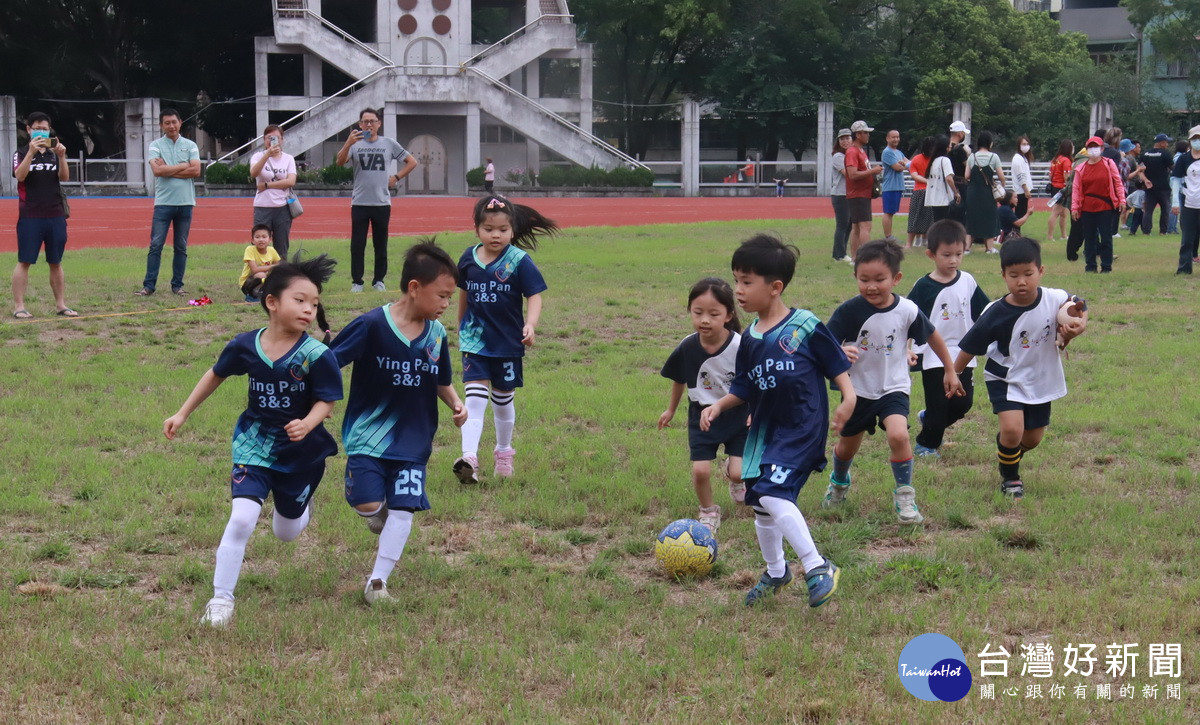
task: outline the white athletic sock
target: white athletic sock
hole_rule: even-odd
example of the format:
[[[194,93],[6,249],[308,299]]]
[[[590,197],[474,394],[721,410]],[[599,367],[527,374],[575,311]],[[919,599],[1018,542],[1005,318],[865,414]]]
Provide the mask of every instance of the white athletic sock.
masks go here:
[[[760,497],[759,505],[768,511],[777,526],[800,559],[803,567],[806,572],[824,564],[824,559],[817,549],[802,513],[794,503],[777,497]]]
[[[386,523],[379,537],[378,551],[371,577],[372,581],[377,578],[385,583],[401,557],[411,531],[414,512],[391,509],[389,513]]]
[[[214,596],[224,597],[232,601],[234,597],[234,590],[239,577],[247,543],[256,525],[262,504],[247,498],[233,498],[230,517],[216,553],[216,561],[213,580]]]
[[[296,519],[289,519],[280,515],[278,509],[275,510],[273,518],[273,531],[275,536],[280,540],[289,542],[294,540],[307,526],[311,519],[311,506],[306,506],[301,516]]]
[[[516,417],[514,403],[515,391],[503,392],[493,391],[491,396],[496,434],[496,451],[506,451],[511,450]]]
[[[755,520],[755,529],[760,548],[767,566],[767,574],[774,578],[782,577],[786,571],[786,565],[783,544],[783,535],[770,516],[756,513]]]
[[[469,417],[462,427],[462,455],[476,455],[484,424],[484,420],[488,399],[488,387],[481,383],[471,383],[465,384],[465,404]]]

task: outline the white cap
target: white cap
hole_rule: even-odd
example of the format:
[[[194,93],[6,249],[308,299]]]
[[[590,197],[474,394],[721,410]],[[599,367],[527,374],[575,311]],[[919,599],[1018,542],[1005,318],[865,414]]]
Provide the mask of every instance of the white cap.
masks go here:
[[[1193,138],[1200,137],[1200,124],[1191,128],[1188,133],[1188,137],[1189,139]]]
[[[950,125],[949,130],[951,133],[958,132],[969,133],[969,130],[966,126],[962,121],[956,120]]]

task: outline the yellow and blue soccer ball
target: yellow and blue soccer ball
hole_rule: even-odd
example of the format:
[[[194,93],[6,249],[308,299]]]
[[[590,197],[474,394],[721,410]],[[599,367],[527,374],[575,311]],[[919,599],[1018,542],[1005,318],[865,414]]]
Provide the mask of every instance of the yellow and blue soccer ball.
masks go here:
[[[671,523],[658,535],[655,547],[655,557],[668,575],[678,578],[708,575],[711,570],[718,554],[718,542],[710,529],[695,519],[681,519]]]

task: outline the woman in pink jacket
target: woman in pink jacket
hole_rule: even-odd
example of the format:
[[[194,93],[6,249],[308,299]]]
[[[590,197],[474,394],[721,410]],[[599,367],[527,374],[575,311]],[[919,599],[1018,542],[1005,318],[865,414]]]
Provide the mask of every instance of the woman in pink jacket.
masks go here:
[[[1086,143],[1088,158],[1075,168],[1072,186],[1071,215],[1073,219],[1080,222],[1084,240],[1085,272],[1097,272],[1097,256],[1099,256],[1101,273],[1111,272],[1113,257],[1112,237],[1115,219],[1119,216],[1125,204],[1125,191],[1119,170],[1113,162],[1102,155],[1103,141],[1094,135]]]

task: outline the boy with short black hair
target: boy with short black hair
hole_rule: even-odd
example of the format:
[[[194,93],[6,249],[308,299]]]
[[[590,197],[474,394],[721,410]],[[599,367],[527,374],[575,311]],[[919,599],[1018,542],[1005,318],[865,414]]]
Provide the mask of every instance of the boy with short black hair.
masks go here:
[[[866,243],[856,256],[854,272],[860,294],[840,305],[830,319],[829,329],[851,362],[850,376],[858,396],[853,413],[841,429],[839,439],[834,448],[834,467],[822,506],[829,509],[845,502],[851,484],[850,465],[862,442],[864,433],[874,433],[877,425],[885,430],[891,454],[891,466],[896,485],[893,494],[893,504],[900,524],[915,524],[925,520],[915,503],[915,490],[912,484],[913,455],[908,432],[909,394],[911,383],[908,372],[907,343],[910,338],[918,345],[927,345],[944,364],[943,391],[946,396],[962,395],[963,391],[945,343],[926,315],[913,302],[891,292],[902,277],[900,270],[904,252],[896,243],[881,239]]]
[[[957,355],[959,342],[990,301],[971,274],[959,269],[968,240],[963,226],[955,220],[946,219],[934,223],[928,230],[928,247],[924,253],[936,264],[934,271],[919,279],[914,285],[908,296],[930,320],[945,342],[952,359]],[[947,399],[943,392],[944,364],[922,346],[917,346],[912,350],[919,355],[915,367],[921,374],[926,408],[917,413],[921,427],[913,453],[918,457],[938,458],[945,430],[966,415],[973,405],[973,383],[971,374],[959,377],[965,395]],[[972,374],[975,363],[973,357],[969,364]]]
[[[1001,269],[1008,293],[988,306],[962,340],[955,365],[961,372],[975,356],[986,354],[985,379],[993,409],[999,419],[997,447],[1002,494],[1013,498],[1023,497],[1023,485],[1019,473],[1019,465],[1025,452],[1034,448],[1040,443],[1050,419],[1051,402],[1066,395],[1067,389],[1059,351],[1072,339],[1085,331],[1087,320],[1086,303],[1063,290],[1039,286],[1046,269],[1041,262],[1040,244],[1031,239],[1018,236],[1005,243],[1000,254]],[[1073,321],[1067,325],[1058,325],[1059,309],[1070,305]],[[1056,332],[1061,341],[1056,345]]]
[[[270,226],[260,223],[252,227],[252,243],[245,248],[243,255],[243,267],[238,284],[246,302],[256,302],[260,299],[263,282],[273,266],[281,262],[281,257],[273,245],[273,236]]]
[[[369,529],[380,536],[378,552],[372,573],[367,577],[364,598],[371,605],[390,599],[386,584],[406,545],[415,512],[430,509],[425,476],[437,423],[437,398],[451,408],[455,425],[461,427],[467,418],[466,410],[452,385],[452,374],[446,330],[438,320],[456,294],[457,267],[447,253],[430,240],[415,245],[406,252],[401,281],[403,295],[399,301],[376,308],[351,321],[330,345],[342,367],[354,362],[342,436],[348,458],[345,480],[345,499],[367,522]]]
[[[823,470],[829,414],[826,381],[830,380],[842,391],[843,401],[834,412],[832,427],[838,430],[854,407],[855,393],[848,374],[849,363],[831,334],[811,311],[786,307],[780,296],[794,274],[797,250],[774,237],[761,234],[745,241],[734,253],[731,266],[736,280],[735,295],[742,308],[758,315],[744,333],[735,364],[735,377],[728,394],[701,412],[700,428],[708,431],[717,415],[747,402],[751,420],[743,460],[743,476],[746,487],[745,503],[754,510],[757,539],[768,568],[745,597],[745,605],[752,606],[782,590],[794,579],[785,558],[783,544],[785,538],[802,561],[811,607],[823,605],[835,592],[841,571],[818,551],[795,499],[811,472]]]

